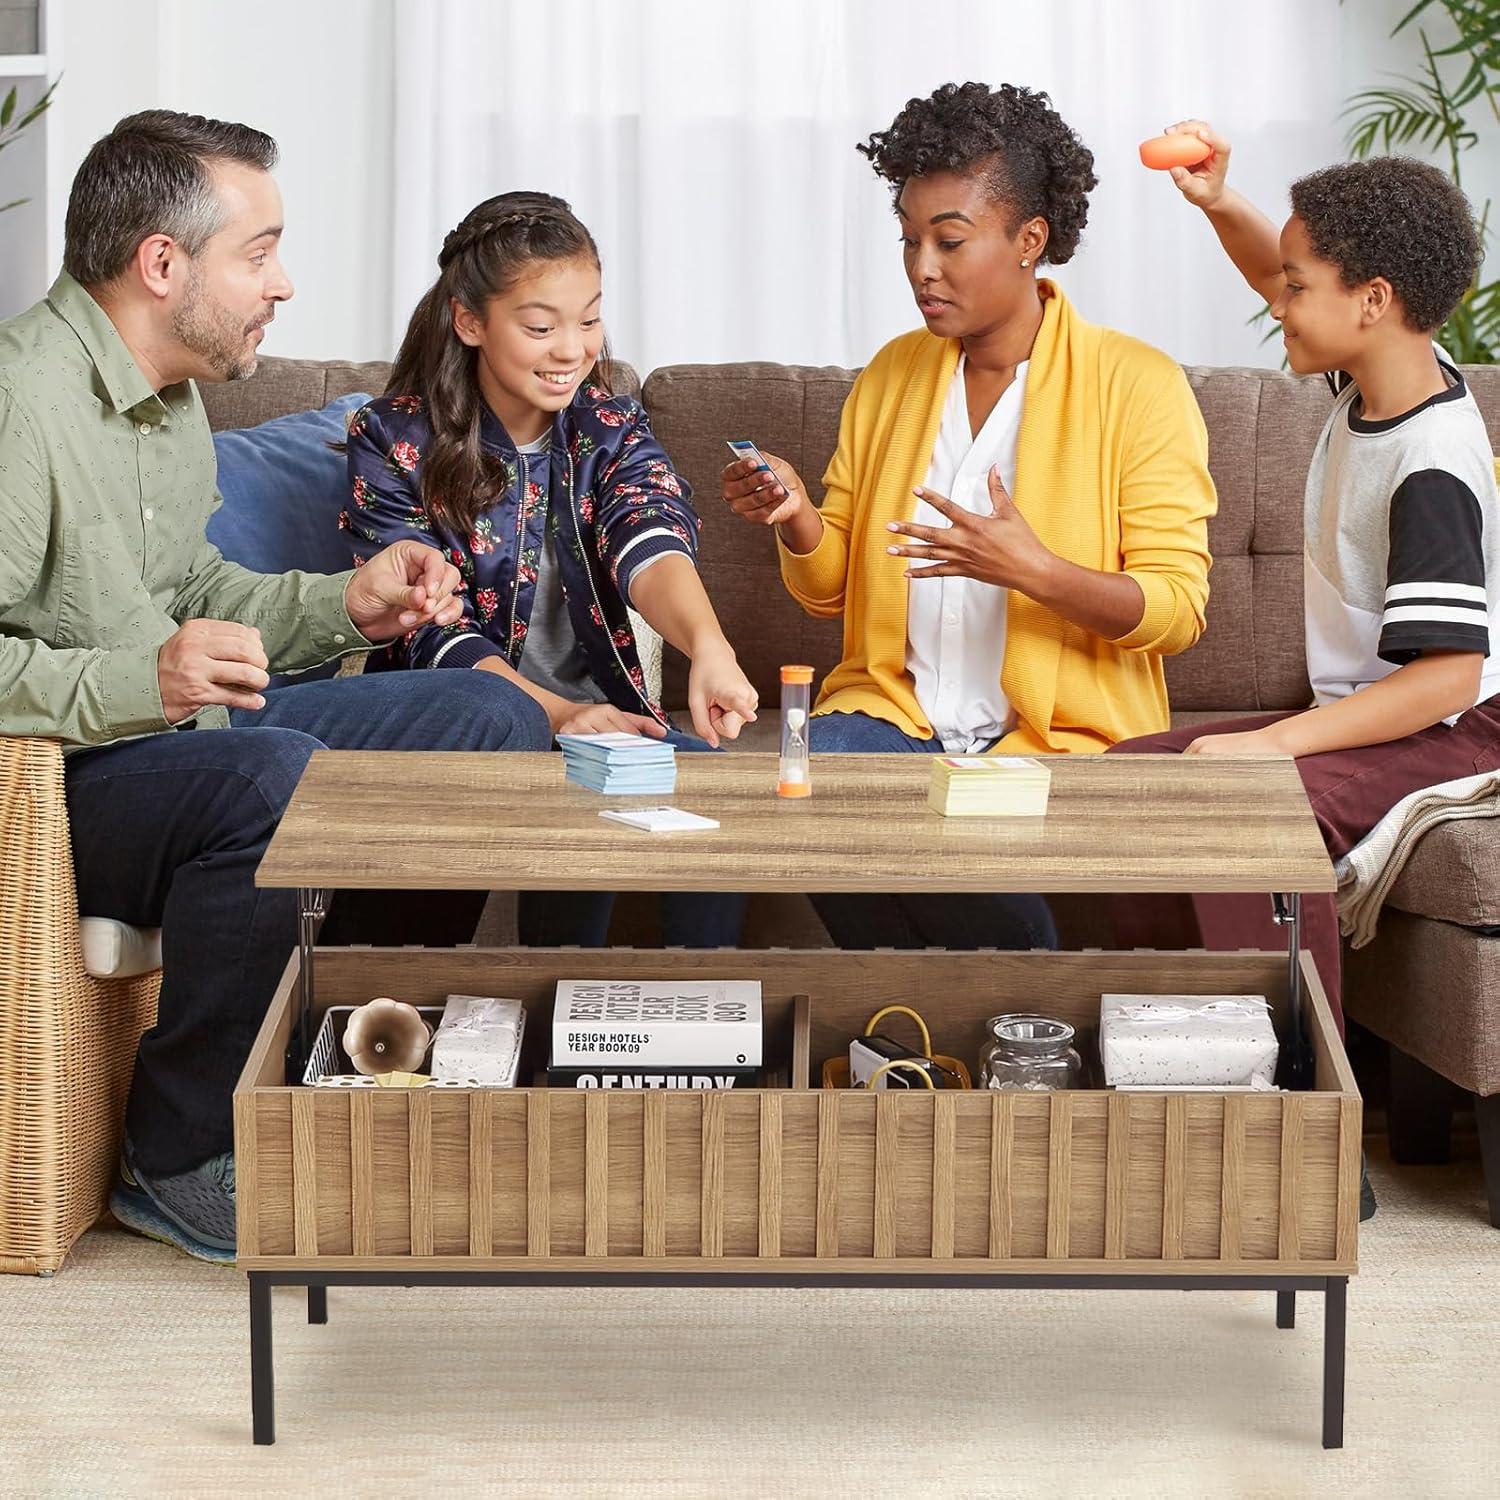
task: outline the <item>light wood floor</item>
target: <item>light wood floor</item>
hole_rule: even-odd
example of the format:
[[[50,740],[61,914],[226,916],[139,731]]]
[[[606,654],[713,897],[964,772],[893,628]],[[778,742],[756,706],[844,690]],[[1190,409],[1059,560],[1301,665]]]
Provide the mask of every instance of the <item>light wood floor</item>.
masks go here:
[[[0,1276],[0,1494],[31,1497],[268,1495],[783,1496],[1320,1496],[1470,1497],[1495,1493],[1500,1464],[1500,1233],[1486,1224],[1474,1141],[1459,1139],[1463,1158],[1450,1168],[1394,1169],[1371,1147],[1382,1212],[1365,1230],[1349,1304],[1348,1448],[1326,1455],[1317,1444],[1322,1310],[1303,1296],[1297,1330],[1278,1333],[1270,1294],[680,1291],[332,1291],[328,1327],[307,1327],[301,1293],[276,1294],[279,1444],[259,1451],[250,1445],[245,1280],[118,1232],[93,1231],[54,1281]]]

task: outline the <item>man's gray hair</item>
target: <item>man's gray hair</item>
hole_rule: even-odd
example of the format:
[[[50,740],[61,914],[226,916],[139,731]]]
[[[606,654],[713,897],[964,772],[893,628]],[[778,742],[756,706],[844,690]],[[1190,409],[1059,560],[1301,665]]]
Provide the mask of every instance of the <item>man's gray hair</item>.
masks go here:
[[[65,222],[64,269],[83,286],[107,285],[126,270],[143,240],[154,234],[166,234],[193,257],[223,225],[223,213],[209,172],[213,162],[233,161],[269,172],[279,156],[272,137],[245,125],[160,109],[127,116],[91,148],[73,180]]]

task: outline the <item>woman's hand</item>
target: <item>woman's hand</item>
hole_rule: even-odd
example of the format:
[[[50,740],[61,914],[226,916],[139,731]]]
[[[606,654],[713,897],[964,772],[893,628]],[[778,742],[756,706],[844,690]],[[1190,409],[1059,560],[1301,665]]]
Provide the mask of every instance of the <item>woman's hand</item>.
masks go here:
[[[950,527],[938,528],[908,523],[888,523],[888,529],[922,545],[890,545],[887,552],[921,561],[928,566],[908,568],[906,576],[912,579],[961,576],[1031,594],[1055,555],[1041,543],[1008,494],[996,468],[991,468],[987,479],[993,514],[986,517],[969,512],[936,492],[918,487],[914,493],[950,520]]]
[[[773,472],[769,473],[749,458],[732,461],[722,472],[721,483],[722,497],[735,513],[757,524],[777,525],[795,521],[811,504],[800,479],[790,464],[776,456],[762,451]]]
[[[733,651],[721,637],[718,642],[692,652],[688,689],[689,708],[695,732],[711,746],[718,748],[721,738],[735,740],[746,723],[753,722],[757,718],[758,695],[739,666]]]
[[[1169,127],[1165,134],[1192,134],[1212,147],[1212,154],[1192,167],[1175,167],[1170,170],[1171,179],[1189,202],[1206,211],[1215,208],[1224,192],[1231,147],[1229,143],[1214,132],[1207,122],[1194,119],[1179,122]]]
[[[1279,755],[1289,753],[1272,732],[1277,726],[1272,725],[1255,731],[1209,735],[1193,740],[1182,753],[1189,755],[1221,755],[1254,756]]]
[[[584,734],[617,732],[659,739],[666,737],[667,729],[652,717],[624,712],[607,703],[576,703],[554,696],[552,704],[544,704],[554,734]]]

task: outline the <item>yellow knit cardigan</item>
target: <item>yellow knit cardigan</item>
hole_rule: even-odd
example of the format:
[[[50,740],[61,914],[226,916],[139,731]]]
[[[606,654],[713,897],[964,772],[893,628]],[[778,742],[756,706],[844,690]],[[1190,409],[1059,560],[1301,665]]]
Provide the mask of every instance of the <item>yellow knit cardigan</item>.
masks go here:
[[[1015,590],[1009,592],[1001,685],[1016,715],[1015,727],[994,747],[1001,753],[1100,751],[1119,740],[1167,729],[1170,715],[1161,658],[1192,646],[1202,632],[1208,591],[1207,521],[1217,508],[1202,417],[1183,372],[1172,359],[1135,339],[1085,322],[1053,284],[1042,280],[1043,320],[1030,357],[1020,431],[1014,502],[1043,543],[1056,554],[1090,569],[1128,572],[1144,591],[1145,609],[1138,627],[1116,641],[1102,639]],[[931,458],[961,345],[918,330],[889,342],[858,377],[843,407],[837,451],[824,475],[823,536],[813,552],[799,556],[780,546],[781,571],[789,592],[813,616],[844,616],[843,659],[822,685],[816,712],[859,711],[926,738],[933,733],[907,669],[908,559],[888,555],[887,521],[911,519]]]

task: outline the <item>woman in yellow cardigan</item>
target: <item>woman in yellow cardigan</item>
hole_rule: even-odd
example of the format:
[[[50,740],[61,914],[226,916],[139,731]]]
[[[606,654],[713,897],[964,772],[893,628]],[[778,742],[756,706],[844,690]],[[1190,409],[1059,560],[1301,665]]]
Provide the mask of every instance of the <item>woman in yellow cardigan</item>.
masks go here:
[[[892,186],[907,276],[925,325],[880,349],[850,390],[818,509],[790,464],[767,453],[772,473],[741,460],[724,469],[723,497],[741,516],[775,528],[785,586],[811,615],[844,617],[843,658],[822,686],[811,730],[812,751],[1089,752],[1169,726],[1162,658],[1191,646],[1202,632],[1208,588],[1207,521],[1216,508],[1202,417],[1179,365],[1147,344],[1086,322],[1037,267],[1071,259],[1086,221],[1094,158],[1041,92],[967,82],[909,102],[891,126],[858,147]],[[1040,897],[816,897],[819,912],[841,946],[1034,946],[1056,941]]]

